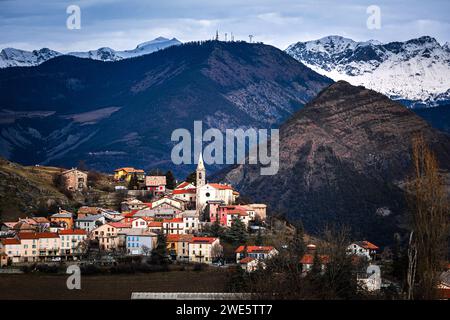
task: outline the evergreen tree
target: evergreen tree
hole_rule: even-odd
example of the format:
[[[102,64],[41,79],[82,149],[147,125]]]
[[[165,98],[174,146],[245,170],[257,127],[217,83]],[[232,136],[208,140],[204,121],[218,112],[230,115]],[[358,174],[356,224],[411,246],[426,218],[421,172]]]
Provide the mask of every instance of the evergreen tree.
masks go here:
[[[167,171],[165,175],[166,177],[166,186],[167,188],[172,190],[175,189],[176,185],[176,180],[172,172],[173,171],[169,171],[171,170]]]
[[[248,236],[247,231],[243,222],[238,218],[234,218],[232,222],[231,226],[227,232],[226,231],[225,237],[228,242],[235,244],[242,244],[246,242]]]
[[[220,237],[222,235],[223,229],[221,225],[220,224],[218,219],[217,218],[211,226],[210,229],[211,236],[216,237]]]
[[[195,185],[196,185],[196,171],[193,171],[193,172],[189,174],[186,178],[186,182],[191,183]]]
[[[318,253],[317,250],[314,253],[313,259],[313,263],[310,272],[311,276],[315,277],[320,275],[322,271],[322,262]]]
[[[259,227],[256,238],[255,243],[258,246],[262,246],[264,241],[263,242],[262,232],[261,234],[261,230]]]
[[[296,224],[295,229],[295,233],[291,242],[290,245],[291,252],[296,258],[301,259],[306,251],[306,247],[304,241],[304,230],[303,225],[301,221],[300,221]]]
[[[168,262],[168,256],[167,241],[166,237],[163,233],[159,233],[157,239],[157,246],[153,249],[152,254],[152,262],[153,262],[157,264],[167,264]]]

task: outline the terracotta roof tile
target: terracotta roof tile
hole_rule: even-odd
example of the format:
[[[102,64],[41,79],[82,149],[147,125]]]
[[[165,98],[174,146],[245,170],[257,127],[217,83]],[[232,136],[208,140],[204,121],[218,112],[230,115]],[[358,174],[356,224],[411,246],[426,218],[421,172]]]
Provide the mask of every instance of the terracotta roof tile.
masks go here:
[[[248,253],[267,253],[274,249],[274,247],[272,246],[240,246],[234,251],[237,253],[241,253],[245,251],[245,248]]]

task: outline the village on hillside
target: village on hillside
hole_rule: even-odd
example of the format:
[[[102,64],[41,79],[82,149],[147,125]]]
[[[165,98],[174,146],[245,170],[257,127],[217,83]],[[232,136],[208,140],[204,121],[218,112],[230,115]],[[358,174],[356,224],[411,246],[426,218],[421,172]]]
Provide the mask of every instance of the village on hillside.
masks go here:
[[[144,170],[127,167],[115,169],[113,179],[117,184],[113,192],[126,192],[119,210],[99,207],[81,206],[76,213],[59,208],[58,212],[47,216],[36,216],[21,218],[17,221],[2,221],[0,229],[0,258],[2,269],[31,265],[39,263],[106,264],[113,264],[123,257],[145,257],[158,263],[203,264],[218,267],[236,266],[247,273],[266,268],[266,264],[282,251],[290,250],[288,243],[279,242],[275,245],[264,245],[263,236],[272,232],[271,227],[267,222],[267,205],[259,203],[242,203],[239,199],[239,194],[230,184],[208,183],[204,164],[201,155],[192,182],[184,181],[175,185],[173,189],[168,189],[166,175],[146,175]],[[379,259],[380,248],[368,241],[357,241],[348,245],[347,252],[356,261],[364,260],[367,268],[355,275],[359,283],[368,291],[381,290],[382,282],[380,267],[377,263]],[[298,259],[298,264],[305,275],[317,266],[324,271],[330,259],[326,254],[318,254],[320,243],[310,238],[303,253]],[[88,174],[74,168],[62,172],[63,184],[68,192],[78,192],[87,189]],[[147,203],[128,194],[150,194],[151,200]],[[140,185],[142,190],[128,190],[126,186]]]

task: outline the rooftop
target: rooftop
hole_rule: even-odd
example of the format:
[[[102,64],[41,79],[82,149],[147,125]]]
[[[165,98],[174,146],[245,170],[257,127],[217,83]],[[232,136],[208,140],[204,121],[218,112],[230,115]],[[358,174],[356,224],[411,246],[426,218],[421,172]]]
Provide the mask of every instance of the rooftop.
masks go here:
[[[84,230],[80,229],[75,229],[71,230],[61,230],[57,233],[60,235],[85,235],[88,233]]]
[[[102,214],[97,214],[95,215],[89,215],[76,219],[76,221],[82,221],[93,222],[104,217],[103,216]]]
[[[273,250],[276,249],[272,246],[240,246],[234,251],[237,253],[242,253],[245,251],[247,251],[247,253],[268,253]]]
[[[190,242],[193,243],[203,244],[202,243],[208,244],[212,244],[218,238],[210,237],[193,237]]]

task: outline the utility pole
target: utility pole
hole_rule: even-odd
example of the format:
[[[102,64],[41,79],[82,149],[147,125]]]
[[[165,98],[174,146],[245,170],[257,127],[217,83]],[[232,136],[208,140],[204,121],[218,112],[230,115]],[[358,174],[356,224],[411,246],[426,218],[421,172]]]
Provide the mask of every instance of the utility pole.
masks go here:
[[[249,35],[249,41],[251,44],[254,36],[254,35]]]
[[[219,34],[217,29],[216,32],[216,36],[215,40],[218,41],[219,39]]]
[[[225,41],[227,41],[227,33],[223,34],[225,35]]]

